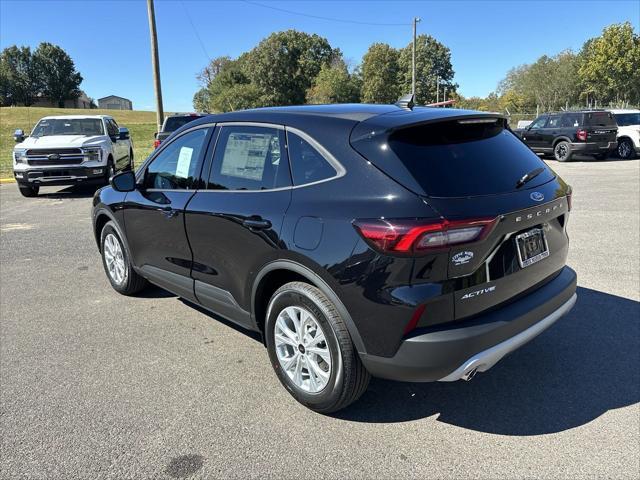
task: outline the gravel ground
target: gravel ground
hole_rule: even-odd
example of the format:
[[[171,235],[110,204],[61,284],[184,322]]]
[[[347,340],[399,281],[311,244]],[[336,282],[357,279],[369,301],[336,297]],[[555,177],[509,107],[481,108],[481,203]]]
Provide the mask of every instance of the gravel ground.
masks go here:
[[[45,188],[38,199],[20,198],[15,185],[0,185],[0,478],[229,478],[268,477],[309,478],[522,478],[526,477],[569,478],[640,478],[640,255],[639,242],[640,161],[549,163],[574,189],[574,210],[568,226],[572,242],[569,263],[579,274],[579,300],[573,311],[545,333],[469,383],[406,384],[375,380],[359,402],[335,416],[319,416],[296,403],[283,389],[272,372],[264,349],[257,339],[157,288],[142,298],[121,297],[109,288],[90,228],[91,190]]]

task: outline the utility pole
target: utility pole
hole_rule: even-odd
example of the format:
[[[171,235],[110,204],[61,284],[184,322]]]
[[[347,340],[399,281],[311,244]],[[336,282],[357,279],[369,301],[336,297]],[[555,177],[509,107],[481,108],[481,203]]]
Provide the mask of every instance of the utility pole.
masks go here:
[[[416,27],[417,23],[421,21],[421,19],[417,17],[413,17],[413,32],[412,55],[412,91],[411,93],[415,96],[416,72]],[[415,102],[415,97],[414,100]]]
[[[439,76],[437,76],[436,79],[436,103],[439,103]]]
[[[156,98],[157,122],[157,131],[159,132],[162,126],[164,118],[160,74],[157,37],[154,6],[153,0],[147,0],[149,28],[150,30],[151,52],[151,56],[154,79],[154,86]]]

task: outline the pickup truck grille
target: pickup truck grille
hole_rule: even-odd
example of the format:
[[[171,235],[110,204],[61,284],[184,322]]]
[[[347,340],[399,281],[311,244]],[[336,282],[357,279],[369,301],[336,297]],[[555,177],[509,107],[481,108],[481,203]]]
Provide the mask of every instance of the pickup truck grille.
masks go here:
[[[32,166],[63,165],[77,165],[83,162],[84,158],[82,150],[78,148],[51,148],[49,149],[29,149],[26,153],[28,165]]]

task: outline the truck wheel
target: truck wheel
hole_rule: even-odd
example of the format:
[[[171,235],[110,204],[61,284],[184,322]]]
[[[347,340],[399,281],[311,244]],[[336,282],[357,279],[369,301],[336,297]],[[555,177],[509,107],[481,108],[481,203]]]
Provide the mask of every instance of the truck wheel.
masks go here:
[[[112,221],[107,222],[102,230],[100,238],[101,253],[105,272],[113,288],[118,292],[124,295],[133,295],[144,289],[147,285],[146,279],[136,273],[132,266],[128,252]]]
[[[554,147],[554,156],[557,161],[562,162],[566,162],[570,160],[572,155],[570,143],[566,141],[559,141]]]
[[[631,159],[635,156],[634,153],[634,146],[631,140],[626,138],[621,140],[618,144],[617,150],[618,156],[622,159]]]
[[[107,166],[105,178],[105,184],[109,185],[110,178],[116,174],[115,166],[112,158],[110,156],[107,163]]]
[[[39,186],[36,185],[32,186],[27,184],[23,184],[19,183],[18,186],[20,193],[25,197],[36,197],[38,194],[39,190]]]
[[[298,402],[315,411],[322,413],[330,413],[341,409],[357,400],[367,388],[371,376],[364,367],[355,349],[345,324],[333,303],[317,288],[304,282],[290,282],[278,289],[271,297],[267,311],[265,330],[266,343],[271,363],[281,383]]]

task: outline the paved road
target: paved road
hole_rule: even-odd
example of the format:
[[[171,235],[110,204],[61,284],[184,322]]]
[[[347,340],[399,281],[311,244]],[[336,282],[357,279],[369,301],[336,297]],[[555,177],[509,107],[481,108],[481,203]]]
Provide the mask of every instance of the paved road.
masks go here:
[[[118,296],[107,283],[91,233],[89,217],[91,191],[48,189],[37,199],[21,199],[14,184],[0,186],[1,333],[0,356],[0,477],[5,478],[209,478],[220,477],[391,478],[601,477],[638,478],[640,470],[640,316],[639,241],[640,161],[550,164],[574,186],[574,212],[569,224],[572,246],[569,263],[579,274],[579,301],[572,313],[532,342],[468,384],[410,384],[374,381],[360,402],[334,417],[315,414],[296,404],[279,385],[259,341],[157,289],[140,299]]]

